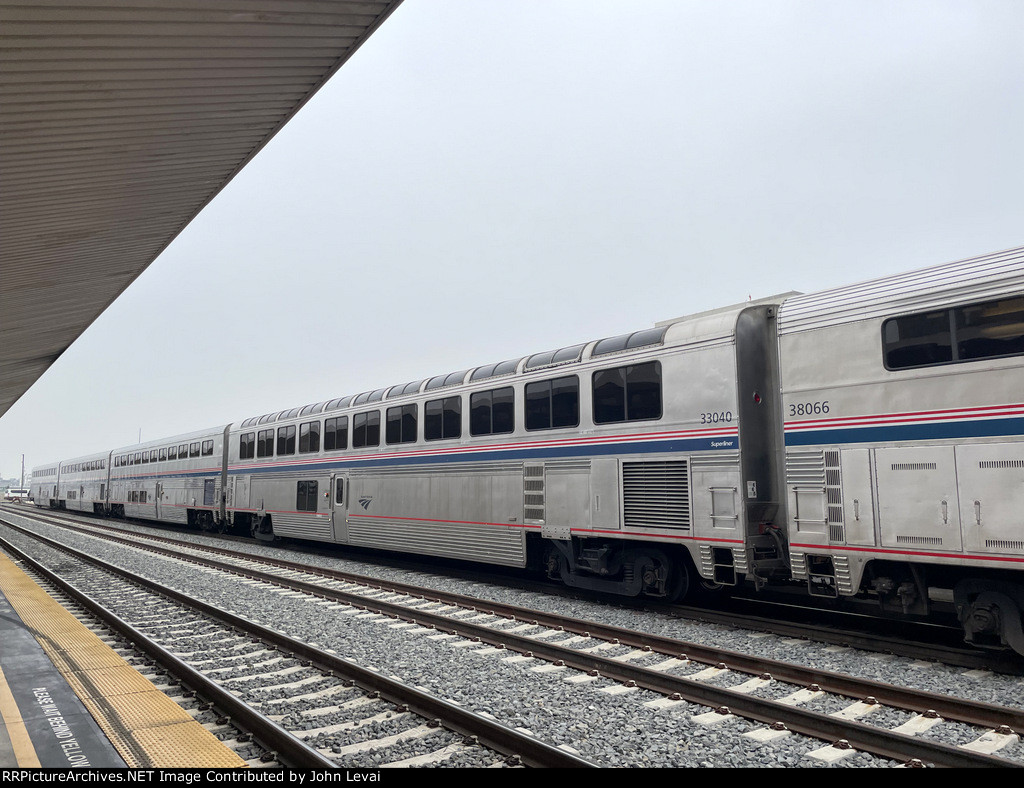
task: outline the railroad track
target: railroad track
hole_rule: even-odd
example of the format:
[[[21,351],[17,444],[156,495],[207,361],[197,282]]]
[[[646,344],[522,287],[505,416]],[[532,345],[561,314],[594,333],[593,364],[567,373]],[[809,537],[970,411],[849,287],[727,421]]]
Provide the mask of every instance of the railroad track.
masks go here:
[[[750,598],[741,596],[731,597],[723,603],[702,606],[684,605],[651,605],[648,601],[613,598],[612,603],[620,607],[675,617],[682,620],[762,631],[783,637],[803,639],[974,669],[1016,674],[1024,673],[1024,660],[1010,650],[983,650],[964,646],[962,629],[957,621],[947,625],[917,621],[896,621],[841,609],[822,609],[809,607],[805,600],[793,601],[761,594]],[[494,584],[497,572],[503,587],[570,599],[593,599],[561,584],[540,579],[524,579],[521,575],[501,574],[502,567],[481,569],[446,561],[443,571],[446,576],[460,579],[467,583],[479,582]],[[96,519],[89,513],[43,514],[37,510],[30,510],[33,514],[54,518],[51,522],[86,523],[119,531],[126,529]],[[436,565],[406,557],[389,556],[386,566],[421,573],[437,573]],[[313,556],[317,559],[337,559],[338,552],[295,542],[287,548],[290,553]],[[267,546],[249,538],[226,534],[216,535],[203,533],[203,537],[240,545],[239,554],[243,554],[249,545]],[[180,529],[149,521],[126,521],[148,532],[180,534]],[[25,507],[15,507],[23,515]]]
[[[60,577],[72,571],[63,561],[60,575],[5,539],[0,539],[1,548],[27,565],[163,667],[219,713],[225,726],[229,720],[242,734],[232,734],[233,741],[253,739],[271,755],[262,758],[295,768],[361,767],[363,754],[414,739],[434,738],[421,756],[374,764],[378,766],[412,766],[446,759],[474,748],[476,765],[517,765],[566,768],[591,766],[586,760],[393,679],[357,665],[332,653],[100,560],[4,521],[8,526],[103,572],[78,579],[94,588],[89,595]],[[327,725],[294,725],[330,715],[350,718]],[[345,745],[306,742],[337,739],[342,734],[349,740]],[[110,608],[122,608],[123,617]]]
[[[990,754],[1000,746],[1017,742],[1015,731],[1024,729],[1024,716],[1019,710],[961,700],[725,651],[514,607],[501,607],[471,599],[305,567],[287,561],[254,558],[234,551],[182,543],[166,537],[144,536],[148,549],[180,558],[184,549],[188,560],[245,577],[252,582],[268,583],[370,616],[380,616],[440,632],[439,639],[458,638],[456,645],[481,643],[481,653],[517,653],[511,660],[546,661],[546,669],[579,671],[569,680],[577,684],[595,683],[608,693],[643,688],[663,696],[647,704],[654,711],[680,704],[699,706],[719,722],[737,717],[765,725],[757,734],[765,739],[795,732],[827,742],[815,756],[824,759],[840,756],[846,747],[902,762],[957,766],[1017,766],[1021,763]],[[955,747],[921,738],[920,733],[942,723],[977,727],[967,747]],[[909,717],[894,729],[863,722],[874,717],[891,717],[895,708]],[[831,700],[829,712],[810,711],[806,706],[825,699]],[[138,544],[139,535],[112,537]],[[97,526],[83,528],[95,532]]]

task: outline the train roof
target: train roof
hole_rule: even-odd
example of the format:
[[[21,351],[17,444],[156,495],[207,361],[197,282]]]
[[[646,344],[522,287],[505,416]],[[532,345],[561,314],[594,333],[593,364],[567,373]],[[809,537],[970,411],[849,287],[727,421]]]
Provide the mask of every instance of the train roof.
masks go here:
[[[233,425],[233,429],[248,429],[300,417],[324,414],[352,406],[382,402],[393,398],[444,389],[453,386],[491,380],[615,354],[659,346],[678,346],[731,337],[735,330],[737,317],[744,309],[760,304],[780,304],[791,292],[659,322],[653,327],[489,364],[459,370],[403,384],[399,384],[251,417]]]
[[[982,300],[1024,291],[1024,246],[999,252],[871,280],[787,299],[780,308],[778,325],[780,335],[885,316],[900,312],[923,311],[944,307],[955,300],[973,299]]]
[[[72,464],[104,459],[108,458],[110,454],[109,450],[105,451],[97,452],[61,460],[58,462],[38,467],[66,466]]]
[[[157,449],[174,444],[193,441],[203,438],[222,436],[229,425],[221,425],[212,428],[151,440],[113,449],[109,454],[129,453],[152,449]]]

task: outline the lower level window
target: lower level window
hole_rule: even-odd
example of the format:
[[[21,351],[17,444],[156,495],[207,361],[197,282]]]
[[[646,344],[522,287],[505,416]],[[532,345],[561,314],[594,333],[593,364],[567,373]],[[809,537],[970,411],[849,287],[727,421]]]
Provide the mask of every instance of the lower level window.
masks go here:
[[[318,481],[297,481],[297,494],[296,511],[309,511],[313,512],[317,511],[318,493]]]

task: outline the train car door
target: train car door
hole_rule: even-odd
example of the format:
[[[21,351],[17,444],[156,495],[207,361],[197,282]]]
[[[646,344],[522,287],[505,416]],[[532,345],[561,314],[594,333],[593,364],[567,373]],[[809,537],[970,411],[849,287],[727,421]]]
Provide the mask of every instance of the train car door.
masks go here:
[[[164,504],[163,500],[164,494],[164,486],[162,482],[157,482],[155,486],[155,493],[154,497],[155,501],[155,518],[158,520],[162,519],[162,515],[164,508]]]
[[[339,473],[331,476],[331,509],[333,516],[333,523],[334,541],[348,544],[348,536],[347,519],[349,486],[347,474]]]

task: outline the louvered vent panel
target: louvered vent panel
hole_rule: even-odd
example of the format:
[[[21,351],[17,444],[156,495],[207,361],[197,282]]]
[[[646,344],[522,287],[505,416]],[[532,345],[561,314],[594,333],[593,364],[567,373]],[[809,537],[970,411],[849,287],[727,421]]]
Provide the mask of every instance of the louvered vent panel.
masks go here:
[[[995,550],[1013,551],[1017,552],[1024,551],[1024,542],[1013,540],[985,540],[986,549]]]
[[[545,471],[543,465],[532,465],[526,464],[523,469],[524,479],[524,520],[532,522],[543,522],[545,518],[546,503],[545,498]]]
[[[845,544],[845,533],[841,481],[840,452],[836,450],[828,450],[823,452],[825,467],[826,516],[829,533],[829,540],[831,544]]]
[[[1024,460],[1016,459],[1009,460],[1001,460],[979,461],[979,468],[984,469],[1022,468],[1024,468]]]
[[[640,528],[665,528],[689,530],[691,526],[690,511],[690,488],[687,460],[657,462],[624,462],[622,466],[623,490],[623,522],[625,527]]]
[[[825,486],[825,462],[822,450],[812,451],[788,450],[786,458],[786,473],[788,485],[813,486]]]
[[[938,546],[942,546],[942,537],[917,536],[909,535],[897,535],[896,540],[897,544]]]

